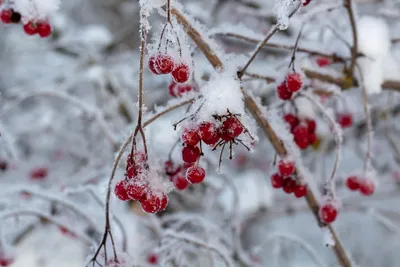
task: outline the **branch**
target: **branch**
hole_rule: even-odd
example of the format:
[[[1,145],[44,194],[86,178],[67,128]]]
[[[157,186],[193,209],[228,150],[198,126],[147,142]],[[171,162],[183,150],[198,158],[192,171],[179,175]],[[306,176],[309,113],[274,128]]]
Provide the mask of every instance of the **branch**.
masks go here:
[[[352,4],[352,0],[344,0],[344,5],[348,13],[351,25],[352,31],[353,41],[353,45],[351,51],[351,60],[350,67],[348,75],[353,79],[354,70],[356,63],[358,47],[357,31],[355,17],[353,8]]]

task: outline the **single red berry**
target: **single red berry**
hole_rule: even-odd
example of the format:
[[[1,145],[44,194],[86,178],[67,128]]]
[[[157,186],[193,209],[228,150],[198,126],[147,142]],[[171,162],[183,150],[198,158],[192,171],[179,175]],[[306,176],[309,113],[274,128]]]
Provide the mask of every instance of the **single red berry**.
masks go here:
[[[42,168],[37,168],[31,171],[30,176],[32,180],[42,180],[46,178],[48,174],[48,169],[44,167],[40,167]]]
[[[294,135],[294,139],[297,145],[302,149],[306,148],[309,144],[309,139],[308,141],[309,135],[309,133],[307,125],[303,123],[302,123],[293,128],[292,133]]]
[[[323,57],[318,57],[316,60],[317,65],[320,67],[324,67],[330,65],[331,62],[330,62],[329,58]],[[307,0],[308,2],[311,0]]]
[[[46,21],[41,21],[37,23],[37,27],[38,31],[39,34],[42,38],[47,37],[51,35],[52,31],[51,25]]]
[[[305,185],[297,185],[294,191],[295,196],[298,198],[304,197],[307,193],[307,186]]]
[[[273,188],[279,188],[283,187],[284,182],[284,178],[278,173],[274,173],[271,177],[271,183]]]
[[[358,190],[360,187],[360,181],[358,177],[356,176],[351,176],[346,179],[346,186],[347,186],[349,190],[354,191]]]
[[[291,99],[292,95],[292,92],[289,91],[287,87],[285,82],[282,82],[279,86],[278,84],[277,91],[278,97],[283,100],[287,100]]]
[[[306,6],[312,1],[310,0],[304,0],[302,5],[305,6]]]
[[[199,143],[200,139],[200,137],[197,129],[191,128],[193,129],[185,129],[182,134],[182,136],[181,138],[184,144],[191,146],[195,146]]]
[[[315,144],[318,140],[318,138],[316,134],[314,133],[310,133],[308,139],[309,144]]]
[[[337,117],[337,121],[343,128],[347,128],[352,126],[353,122],[353,119],[351,114],[349,113],[342,113],[344,114],[339,114]]]
[[[208,145],[213,145],[218,142],[220,138],[219,135],[218,130],[214,123],[208,122],[202,122],[199,127],[199,136],[201,137],[202,141]]]
[[[168,196],[167,195],[163,193],[161,197],[161,206],[159,211],[161,211],[165,210],[168,204],[169,200]]]
[[[205,176],[205,170],[202,168],[198,166],[193,166],[189,168],[188,169],[186,173],[186,178],[190,183],[195,184],[201,183],[204,180]]]
[[[293,161],[287,160],[280,160],[278,164],[278,169],[280,174],[285,177],[291,175],[295,170],[295,163]]]
[[[14,12],[16,11],[12,10],[12,14],[10,18],[10,21],[13,23],[19,23],[21,19],[21,14],[18,12]]]
[[[287,75],[286,80],[286,86],[288,91],[293,93],[301,89],[302,85],[302,82],[301,75],[297,73],[291,73]]]
[[[134,166],[132,166],[128,168],[125,174],[126,179],[129,180],[136,178],[137,174],[136,167]]]
[[[243,131],[243,127],[240,121],[235,117],[230,117],[225,120],[222,126],[222,130],[224,133],[226,135],[233,139],[239,136]]]
[[[306,121],[309,133],[314,133],[316,129],[317,125],[315,121],[316,120],[311,119],[307,119]]]
[[[9,167],[7,161],[3,160],[0,160],[0,171],[6,171],[8,168]]]
[[[321,220],[326,223],[332,223],[336,219],[338,211],[334,205],[330,203],[327,203],[320,207],[319,215]]]
[[[373,194],[375,190],[375,185],[373,181],[368,179],[364,179],[360,181],[359,189],[361,194],[365,196],[369,196]]]
[[[284,119],[291,127],[292,128],[296,127],[297,126],[299,122],[296,116],[293,114],[292,114],[289,113],[284,115]]]
[[[156,59],[156,55],[151,55],[153,56],[150,56],[148,63],[149,70],[153,73],[157,75],[161,74],[160,73],[157,68],[155,63]]]
[[[182,150],[182,157],[183,161],[189,163],[193,163],[197,161],[199,159],[200,155],[200,149],[196,146],[184,146]]]
[[[143,181],[137,180],[131,180],[133,181],[129,181],[126,185],[126,192],[130,199],[137,200],[141,200],[144,196],[146,192],[147,185]]]
[[[175,67],[176,68],[172,71],[172,75],[175,82],[180,83],[182,83],[187,82],[190,76],[190,70],[188,65],[182,63]]]
[[[34,35],[38,33],[38,29],[34,23],[33,22],[29,22],[23,26],[23,28],[26,34],[30,35]]]
[[[294,192],[296,188],[297,184],[295,180],[294,179],[290,177],[285,177],[283,183],[283,191],[288,194],[290,194]]]
[[[184,94],[193,90],[194,88],[189,84],[185,84],[177,83],[174,81],[172,81],[168,88],[169,90],[169,94],[174,97],[180,97]]]
[[[1,21],[5,24],[7,24],[11,23],[11,17],[13,13],[14,12],[10,9],[3,9],[0,14]]]
[[[158,54],[155,59],[155,66],[159,73],[162,74],[167,74],[172,72],[174,68],[174,60],[171,55],[165,54]]]
[[[161,210],[162,206],[162,200],[164,196],[164,193],[159,192],[155,192],[149,191],[144,197],[141,201],[141,205],[143,210],[148,213],[155,213]]]
[[[14,261],[14,259],[10,257],[7,257],[0,255],[0,266],[3,267],[7,267],[11,265]]]
[[[150,253],[147,257],[147,262],[150,264],[154,265],[158,263],[158,255],[154,254],[155,253]]]
[[[306,149],[309,145],[310,144],[308,139],[296,139],[294,140],[298,147],[303,150]]]
[[[187,188],[189,185],[189,183],[186,178],[184,174],[180,172],[174,176],[172,177],[172,181],[177,189],[179,190],[183,190]]]
[[[126,182],[125,180],[121,180],[115,185],[114,192],[117,198],[123,201],[131,200],[127,193],[126,188]]]

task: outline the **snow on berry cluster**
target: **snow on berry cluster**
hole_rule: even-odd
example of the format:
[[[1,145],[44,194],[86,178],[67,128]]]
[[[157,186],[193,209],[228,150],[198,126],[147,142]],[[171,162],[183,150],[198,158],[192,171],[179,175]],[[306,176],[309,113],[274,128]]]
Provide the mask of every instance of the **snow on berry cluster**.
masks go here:
[[[375,184],[373,180],[368,178],[366,178],[362,179],[360,176],[356,175],[350,175],[346,180],[346,185],[349,190],[354,191],[360,191],[361,194],[365,196],[369,196],[373,194],[375,190]]]
[[[293,134],[295,142],[300,149],[306,149],[310,145],[316,144],[318,140],[316,133],[317,124],[315,120],[311,119],[300,119],[293,114],[289,113],[284,115],[284,120],[289,124],[292,135]]]
[[[299,184],[293,176],[292,176],[295,172],[295,164],[293,160],[287,159],[281,159],[278,163],[278,172],[273,174],[271,177],[271,181],[272,187],[277,189],[282,188],[285,193],[290,194],[294,193],[294,195],[298,198],[304,197],[307,193],[307,186],[303,184]]]
[[[163,210],[167,207],[168,201],[168,197],[165,191],[165,187],[160,182],[160,178],[155,170],[150,170],[146,154],[140,151],[136,151],[128,155],[127,160],[127,165],[124,180],[119,181],[115,186],[114,190],[116,197],[123,201],[131,200],[135,200],[140,202],[143,210],[148,213],[155,213]]]
[[[17,24],[22,23],[24,31],[27,35],[34,35],[38,34],[41,38],[49,37],[52,32],[52,28],[49,22],[48,17],[58,10],[60,4],[60,0],[17,0],[13,1],[6,1],[2,4],[0,0],[0,18],[3,24]]]
[[[280,99],[285,100],[290,100],[295,92],[299,91],[301,88],[303,83],[302,82],[301,75],[298,73],[289,73],[286,77],[284,81],[277,86],[277,94]]]

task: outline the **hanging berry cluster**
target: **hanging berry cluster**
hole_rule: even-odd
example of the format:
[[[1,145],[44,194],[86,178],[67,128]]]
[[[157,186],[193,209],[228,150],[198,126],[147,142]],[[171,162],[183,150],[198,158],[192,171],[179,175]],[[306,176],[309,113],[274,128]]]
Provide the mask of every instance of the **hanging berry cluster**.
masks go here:
[[[137,151],[128,155],[127,160],[127,165],[125,173],[125,179],[118,182],[115,187],[114,191],[116,196],[122,201],[135,200],[140,202],[143,210],[148,213],[155,213],[164,210],[168,203],[168,197],[163,191],[155,189],[149,185],[148,175],[150,175],[149,170],[149,166],[147,160],[147,155],[143,152]]]
[[[46,20],[39,20],[35,21],[30,21],[26,22],[23,26],[24,32],[28,35],[33,35],[37,34],[41,37],[43,38],[48,37],[50,36],[52,32],[52,28],[48,21]],[[10,8],[8,9],[6,8],[0,11],[0,17],[1,21],[5,24],[9,24],[11,23],[15,24],[19,24],[22,20],[23,18],[20,13]]]
[[[296,73],[289,73],[281,84],[278,85],[277,90],[276,88],[278,97],[282,100],[290,100],[292,97],[293,93],[294,93],[300,90],[302,86],[302,80],[300,74]]]
[[[372,180],[367,178],[363,179],[362,180],[359,176],[354,175],[350,176],[346,179],[346,185],[350,191],[355,191],[359,190],[361,194],[365,196],[369,196],[373,194],[375,190],[375,184]]]
[[[299,184],[292,176],[295,171],[295,164],[293,161],[286,159],[281,159],[278,163],[278,173],[274,173],[271,177],[271,181],[272,187],[277,189],[282,188],[285,193],[290,194],[294,193],[294,195],[298,198],[304,197],[307,193],[307,185]]]
[[[295,142],[300,149],[306,149],[310,145],[315,144],[318,140],[316,133],[316,129],[317,125],[315,120],[311,119],[299,119],[293,114],[288,113],[284,115],[284,120],[289,124],[292,135],[293,134]]]

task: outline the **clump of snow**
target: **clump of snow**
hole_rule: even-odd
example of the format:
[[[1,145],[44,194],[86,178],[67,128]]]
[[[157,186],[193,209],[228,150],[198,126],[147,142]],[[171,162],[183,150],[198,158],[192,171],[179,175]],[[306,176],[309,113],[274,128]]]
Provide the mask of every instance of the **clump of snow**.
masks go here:
[[[313,103],[305,97],[297,97],[294,101],[297,108],[298,113],[297,114],[299,118],[304,119],[312,119],[316,117],[315,110],[313,106]]]
[[[59,0],[15,0],[11,5],[12,8],[18,11],[21,14],[23,22],[33,20],[47,19],[51,15],[55,13],[59,8],[61,1]]]
[[[327,227],[323,227],[322,229],[323,233],[323,244],[328,247],[332,247],[335,246],[335,241],[330,231]]]
[[[289,25],[289,21],[290,7],[293,1],[291,0],[274,0],[274,11],[277,17],[277,21],[278,27],[280,30],[285,30],[287,29]]]

